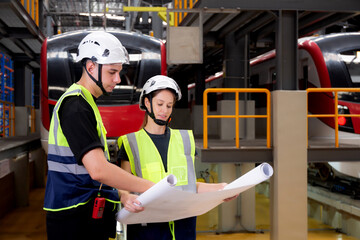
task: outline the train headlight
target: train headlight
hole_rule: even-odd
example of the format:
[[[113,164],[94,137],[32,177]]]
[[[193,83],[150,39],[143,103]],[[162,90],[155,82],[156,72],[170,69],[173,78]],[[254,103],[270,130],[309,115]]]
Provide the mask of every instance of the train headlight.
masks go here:
[[[338,118],[339,130],[341,131],[352,132],[353,134],[354,130],[352,122],[351,117],[343,116],[339,116]],[[342,105],[338,105],[338,114],[350,114],[350,112],[347,106]]]
[[[338,123],[340,126],[344,126],[346,123],[346,118],[344,116],[340,116],[339,118],[338,116]]]

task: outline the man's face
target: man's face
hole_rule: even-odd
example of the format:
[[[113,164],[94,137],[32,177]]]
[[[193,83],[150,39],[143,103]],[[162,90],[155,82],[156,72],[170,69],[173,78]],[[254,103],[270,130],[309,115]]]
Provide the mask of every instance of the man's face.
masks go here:
[[[115,86],[121,82],[120,75],[121,74],[119,74],[122,69],[122,64],[120,63],[116,63],[118,64],[104,64],[102,68],[102,82],[103,86],[106,91],[106,92],[111,93],[115,87]]]

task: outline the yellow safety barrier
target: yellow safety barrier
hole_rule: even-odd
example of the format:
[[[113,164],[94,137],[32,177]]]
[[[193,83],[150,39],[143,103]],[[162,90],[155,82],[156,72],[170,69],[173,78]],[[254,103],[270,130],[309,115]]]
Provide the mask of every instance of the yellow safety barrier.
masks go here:
[[[123,9],[124,12],[166,12],[167,10],[167,8],[165,7],[140,7],[128,6],[124,6]]]
[[[236,147],[239,148],[239,118],[267,118],[267,148],[270,148],[271,142],[270,144],[271,118],[271,103],[270,92],[268,89],[252,88],[209,88],[204,91],[203,98],[203,145],[204,149],[208,149],[208,118],[235,118],[235,135]],[[211,92],[214,93],[235,93],[235,115],[208,115],[207,110],[208,101],[207,94]],[[267,102],[266,109],[267,115],[239,115],[239,92],[244,93],[265,93],[267,98]]]
[[[339,142],[338,131],[339,133],[338,117],[342,117],[340,116],[347,117],[360,117],[360,114],[339,114],[338,111],[338,92],[360,92],[360,88],[308,88],[307,91],[307,112],[309,112],[309,102],[308,104],[309,93],[315,92],[319,93],[328,93],[330,92],[335,94],[334,97],[334,114],[307,114],[307,119],[311,118],[328,117],[333,117],[335,121],[335,147],[338,148],[339,146]],[[307,122],[307,129],[308,129],[308,120]],[[307,141],[307,147],[308,145],[308,139]],[[308,134],[308,130],[307,130],[307,134]]]
[[[36,24],[38,27],[39,25],[39,0],[26,0],[26,3],[25,0],[21,0],[21,2],[24,7],[27,11]]]
[[[174,9],[192,9],[194,5],[195,5],[198,0],[175,0],[174,3]],[[175,26],[178,26],[186,16],[188,14],[185,12],[175,12],[175,17],[174,15],[175,22]]]
[[[15,134],[15,107],[14,103],[9,102],[0,100],[0,109],[1,113],[0,124],[0,135],[1,137],[5,137],[14,136]]]

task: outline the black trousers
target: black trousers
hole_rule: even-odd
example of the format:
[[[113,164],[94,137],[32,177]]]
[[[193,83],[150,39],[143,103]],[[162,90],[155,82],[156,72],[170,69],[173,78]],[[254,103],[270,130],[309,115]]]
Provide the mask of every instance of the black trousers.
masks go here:
[[[102,219],[93,219],[92,214],[94,199],[86,204],[72,209],[55,212],[49,211],[47,212],[46,219],[47,234],[48,240],[79,240],[83,239],[90,240],[108,240],[108,238],[115,238],[116,228],[116,222],[115,215],[117,211],[116,204],[106,201],[105,207]]]
[[[135,224],[127,225],[127,240],[172,240],[173,238],[169,226],[169,222],[163,223],[150,223],[143,227],[141,224]],[[182,219],[174,221],[175,225],[175,236],[176,240],[196,240],[196,217],[189,217],[191,218]]]

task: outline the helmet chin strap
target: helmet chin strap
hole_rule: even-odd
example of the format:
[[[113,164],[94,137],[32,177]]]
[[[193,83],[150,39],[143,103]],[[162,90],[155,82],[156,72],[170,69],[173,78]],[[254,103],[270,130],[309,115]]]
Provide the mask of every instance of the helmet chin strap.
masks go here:
[[[169,123],[171,119],[171,116],[169,116],[169,117],[166,121],[158,119],[156,119],[154,114],[153,112],[152,97],[149,93],[148,97],[150,102],[151,111],[150,113],[146,107],[145,107],[147,114],[153,119],[156,124],[162,126],[166,125],[166,127]]]
[[[102,91],[104,95],[108,96],[111,94],[107,92],[106,91],[103,86],[102,82],[101,78],[102,79],[101,75],[102,69],[102,64],[98,64],[98,80],[95,79],[88,71],[86,67],[86,63],[84,63],[84,66],[86,71],[88,75],[96,84]]]

